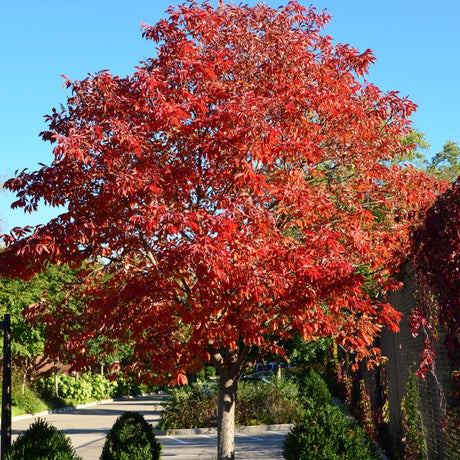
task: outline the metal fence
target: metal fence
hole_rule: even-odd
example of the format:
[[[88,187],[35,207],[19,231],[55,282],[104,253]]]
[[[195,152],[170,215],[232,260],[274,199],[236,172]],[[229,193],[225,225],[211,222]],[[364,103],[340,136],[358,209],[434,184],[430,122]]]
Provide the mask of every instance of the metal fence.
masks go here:
[[[385,391],[389,413],[389,419],[381,433],[381,441],[390,459],[404,459],[403,427],[401,405],[407,391],[407,385],[410,374],[414,375],[418,367],[425,338],[420,334],[416,337],[412,336],[407,319],[412,309],[416,307],[416,294],[418,287],[414,270],[411,264],[407,264],[401,274],[401,280],[404,284],[404,288],[389,295],[388,301],[404,315],[401,321],[399,334],[384,331],[380,339],[381,354],[388,358],[384,372],[380,369],[372,371],[360,370],[369,391],[374,412],[385,402],[381,400],[381,384],[385,385]],[[443,338],[441,333],[435,347],[436,355],[433,373],[428,373],[424,380],[417,378],[418,401],[427,459],[432,460],[460,460],[460,441],[457,417],[459,413],[458,401],[453,397],[454,385],[452,377],[453,368],[447,358],[447,353],[443,343]]]

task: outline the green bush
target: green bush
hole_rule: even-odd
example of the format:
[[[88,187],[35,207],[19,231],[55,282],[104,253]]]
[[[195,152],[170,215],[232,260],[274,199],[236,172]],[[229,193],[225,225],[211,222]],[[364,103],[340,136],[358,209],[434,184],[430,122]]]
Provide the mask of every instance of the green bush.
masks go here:
[[[24,394],[22,391],[22,387],[20,386],[18,387],[13,387],[11,397],[12,405],[22,409],[25,413],[30,414],[35,414],[40,411],[46,409],[46,406],[31,389],[27,386],[24,387]]]
[[[61,374],[58,375],[58,381],[59,397],[70,402],[79,404],[97,400],[107,399],[113,397],[117,384],[98,374],[85,373],[78,377]],[[55,393],[55,388],[54,375],[49,376],[40,380],[39,386],[42,397],[48,400],[52,400],[56,398]]]
[[[314,405],[318,405],[323,406],[331,403],[332,396],[325,381],[318,373],[313,370],[308,370],[310,371],[299,379],[299,383],[300,391],[302,395],[304,403],[307,407]]]
[[[162,446],[155,438],[151,425],[147,423],[141,413],[128,411],[123,413],[116,421],[109,432],[106,439],[100,459],[103,460],[159,460],[161,455]]]
[[[161,415],[158,429],[196,428],[217,426],[217,393],[216,388],[203,387],[197,383],[173,389]]]
[[[217,372],[214,366],[207,366],[202,369],[194,374],[190,375],[189,382],[195,383],[196,381],[201,382],[205,382],[216,376]]]
[[[302,413],[303,409],[299,394],[298,385],[292,380],[281,378],[274,378],[269,382],[241,382],[239,387],[238,396],[235,414],[235,420],[237,425],[244,426],[267,424],[273,424],[292,423],[299,419]]]
[[[344,414],[341,409],[330,404],[323,405],[314,405],[307,408],[301,421],[296,424],[287,435],[283,445],[283,455],[286,460],[375,460],[380,458],[377,453],[375,445],[367,438],[359,425]]]
[[[208,379],[212,377],[215,377],[217,373],[216,368],[212,366],[206,366],[204,369],[205,374],[205,378]]]
[[[85,373],[82,375],[82,379],[87,381],[91,388],[91,399],[98,401],[111,398],[114,393],[114,388],[116,387],[116,383],[110,381],[106,378],[99,374]]]
[[[235,415],[235,424],[247,426],[247,425],[291,423],[299,419],[303,410],[302,403],[299,396],[297,384],[291,380],[274,378],[270,383],[258,382],[241,382],[238,391]],[[167,430],[171,429],[190,428],[213,427],[217,426],[217,408],[218,402],[217,387],[192,384],[172,390],[170,398],[167,402],[161,415],[160,422],[158,428]]]
[[[127,379],[123,378],[111,383],[113,390],[111,389],[112,397],[119,397],[135,395],[157,392],[165,389],[166,387],[159,385],[149,385],[142,383],[136,383],[134,378]]]
[[[61,431],[59,431],[53,426],[41,419],[37,419],[28,429],[19,436],[9,449],[4,458],[6,460],[23,460],[27,459],[42,460],[83,460],[74,451],[70,439]]]

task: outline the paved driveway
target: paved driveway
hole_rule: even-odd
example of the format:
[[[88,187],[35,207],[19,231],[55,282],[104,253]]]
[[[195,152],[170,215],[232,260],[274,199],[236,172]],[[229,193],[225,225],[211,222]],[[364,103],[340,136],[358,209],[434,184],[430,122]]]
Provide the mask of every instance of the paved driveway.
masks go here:
[[[156,425],[159,419],[161,406],[164,396],[158,395],[151,397],[142,397],[127,399],[90,406],[83,407],[70,411],[40,416],[69,435],[78,454],[85,460],[98,460],[108,431],[119,415],[125,411],[137,411],[143,414],[148,422]],[[250,429],[237,433],[235,437],[236,453],[237,460],[282,460],[281,449],[284,438],[289,429],[286,425],[279,427],[269,427],[263,431]],[[158,436],[159,441],[163,444],[163,460],[174,459],[187,460],[191,459],[210,460],[215,459],[217,439],[213,431],[205,432],[201,434],[192,434],[188,431],[182,431],[175,436]],[[33,422],[33,417],[13,421],[13,440]]]

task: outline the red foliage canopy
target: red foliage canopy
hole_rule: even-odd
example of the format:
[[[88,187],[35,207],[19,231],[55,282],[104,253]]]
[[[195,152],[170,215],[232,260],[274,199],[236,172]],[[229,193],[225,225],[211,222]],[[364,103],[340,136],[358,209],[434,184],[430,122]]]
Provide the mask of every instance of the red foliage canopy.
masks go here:
[[[192,3],[168,10],[169,17],[154,26],[143,25],[143,36],[159,44],[156,56],[140,64],[133,75],[121,78],[104,71],[80,81],[65,80],[72,93],[65,107],[48,115],[49,130],[41,134],[44,140],[54,143],[54,162],[33,173],[24,171],[4,185],[19,196],[13,206],[35,211],[40,200],[50,205],[65,205],[69,211],[35,229],[15,229],[3,238],[7,248],[0,256],[0,273],[28,279],[50,263],[79,267],[81,283],[73,287],[65,301],[51,312],[45,304],[31,308],[31,315],[48,324],[48,351],[56,353],[64,347],[77,363],[101,357],[86,355],[88,343],[103,334],[107,353],[115,343],[135,343],[132,367],[153,375],[163,371],[174,377],[213,358],[217,363],[222,350],[244,350],[241,360],[253,350],[281,352],[277,344],[297,330],[307,340],[330,335],[359,357],[367,356],[374,338],[385,324],[395,330],[400,316],[391,306],[371,299],[364,284],[369,281],[385,289],[395,285],[391,278],[407,251],[412,212],[434,199],[435,181],[412,168],[392,165],[390,159],[408,152],[400,140],[409,133],[409,116],[416,106],[394,92],[384,93],[363,78],[374,58],[369,49],[361,54],[349,45],[333,45],[330,37],[319,34],[329,16],[292,2],[277,11],[261,4],[254,7],[221,5],[219,9]],[[87,261],[103,264],[93,270],[83,263]]]

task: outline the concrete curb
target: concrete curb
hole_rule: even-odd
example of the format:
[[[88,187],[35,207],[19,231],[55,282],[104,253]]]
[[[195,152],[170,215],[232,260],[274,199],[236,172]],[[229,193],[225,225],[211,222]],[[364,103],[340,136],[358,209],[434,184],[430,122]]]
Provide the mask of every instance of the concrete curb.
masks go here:
[[[157,436],[187,436],[200,435],[217,436],[217,428],[213,427],[213,428],[180,429],[165,430],[161,430],[155,429],[153,433]],[[267,431],[277,431],[290,430],[293,425],[291,424],[278,424],[276,425],[263,425],[249,426],[235,427],[235,433],[246,434],[254,434],[261,433]]]
[[[12,417],[12,422],[17,421],[49,415],[57,413],[69,412],[78,409],[106,404],[118,401],[133,399],[139,399],[143,397],[156,396],[160,396],[164,393],[148,393],[150,394],[145,394],[130,396],[126,396],[118,398],[108,399],[72,406],[68,406],[64,407],[41,412],[34,414],[26,414]]]

